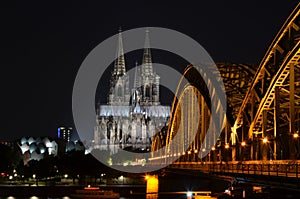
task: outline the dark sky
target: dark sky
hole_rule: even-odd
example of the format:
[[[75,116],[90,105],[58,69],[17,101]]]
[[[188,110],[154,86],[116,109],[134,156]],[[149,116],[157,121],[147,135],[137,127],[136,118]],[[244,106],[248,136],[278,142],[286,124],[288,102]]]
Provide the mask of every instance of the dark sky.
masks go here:
[[[184,1],[164,1],[124,0],[122,1],[83,1],[75,3],[71,1],[65,2],[61,1],[44,3],[37,1],[19,1],[18,3],[2,6],[1,17],[1,31],[2,35],[1,50],[1,111],[0,140],[11,140],[24,136],[55,136],[57,127],[62,125],[73,126],[72,112],[71,108],[72,100],[72,89],[77,71],[85,57],[94,47],[107,38],[117,33],[120,26],[125,30],[139,27],[154,26],[169,28],[179,31],[193,38],[202,45],[216,62],[252,63],[257,64],[263,56],[269,45],[284,22],[298,2],[294,0],[288,1]],[[129,65],[136,60],[129,60]]]

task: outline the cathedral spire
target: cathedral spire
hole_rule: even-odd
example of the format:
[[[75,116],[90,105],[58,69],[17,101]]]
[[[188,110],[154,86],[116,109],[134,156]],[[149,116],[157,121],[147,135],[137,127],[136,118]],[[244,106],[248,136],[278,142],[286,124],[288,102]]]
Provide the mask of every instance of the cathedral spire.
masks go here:
[[[119,31],[118,40],[118,45],[116,53],[116,58],[114,66],[114,70],[113,74],[116,75],[122,76],[123,75],[126,73],[125,62],[123,47],[122,35],[122,31],[120,27]]]
[[[147,76],[152,74],[153,73],[152,64],[151,52],[150,47],[149,35],[149,31],[150,30],[146,29],[145,41],[144,48],[143,59],[142,64],[144,76],[145,75]]]
[[[138,81],[137,79],[138,71],[137,70],[138,66],[138,62],[136,60],[135,65],[135,71],[134,80],[134,84],[133,88],[136,89],[138,84],[137,80]]]

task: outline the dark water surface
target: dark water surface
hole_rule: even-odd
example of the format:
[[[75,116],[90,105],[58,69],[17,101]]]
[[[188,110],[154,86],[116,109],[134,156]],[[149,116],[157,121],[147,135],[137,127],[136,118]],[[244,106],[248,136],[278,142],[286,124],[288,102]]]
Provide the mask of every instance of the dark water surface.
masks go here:
[[[159,176],[159,195],[150,197],[146,195],[146,185],[113,185],[101,186],[101,189],[112,190],[115,192],[120,193],[122,199],[171,199],[169,198],[178,199],[185,199],[188,197],[184,194],[171,194],[170,192],[204,191],[211,191],[213,195],[223,192],[230,186],[230,182],[213,178],[210,176],[202,176],[195,173],[186,174],[170,173],[166,175]],[[43,186],[36,187],[22,186],[6,186],[0,186],[0,199],[75,199],[69,196],[77,189],[81,189],[83,187],[75,186],[51,186],[47,187]],[[268,198],[272,199],[287,198],[300,198],[300,190],[289,190],[284,188],[284,186],[279,188],[271,187],[268,188],[268,193],[263,195],[259,195],[248,197],[245,198]]]

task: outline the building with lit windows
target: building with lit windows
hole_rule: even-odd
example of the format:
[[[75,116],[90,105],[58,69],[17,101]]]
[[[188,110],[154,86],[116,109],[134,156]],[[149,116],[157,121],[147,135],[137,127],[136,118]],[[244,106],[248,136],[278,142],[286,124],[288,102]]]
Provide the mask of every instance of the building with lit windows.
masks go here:
[[[72,135],[73,131],[73,128],[71,127],[59,127],[57,133],[58,140],[59,139],[61,139],[67,142],[70,142],[71,140]]]
[[[14,149],[15,145],[15,142],[11,141],[5,141],[1,140],[0,143],[2,145],[8,146],[9,147],[13,149]]]

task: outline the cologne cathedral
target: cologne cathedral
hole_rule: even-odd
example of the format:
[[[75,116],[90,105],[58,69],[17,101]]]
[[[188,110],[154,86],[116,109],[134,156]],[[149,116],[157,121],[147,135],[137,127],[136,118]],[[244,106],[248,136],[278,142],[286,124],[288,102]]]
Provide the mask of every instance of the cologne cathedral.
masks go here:
[[[122,34],[120,30],[118,37],[118,43],[115,62],[110,81],[110,87],[108,95],[108,102],[97,107],[97,125],[94,131],[94,148],[96,149],[109,151],[111,155],[117,153],[119,149],[130,150],[128,151],[145,152],[151,150],[152,140],[153,136],[161,130],[168,122],[170,114],[170,106],[165,106],[160,104],[159,96],[160,92],[159,86],[160,84],[160,78],[153,69],[152,62],[149,38],[149,32],[147,29],[146,34],[141,67],[135,67],[135,72],[133,84],[133,88],[130,90],[129,78],[130,78],[126,71],[125,57],[123,50]]]

